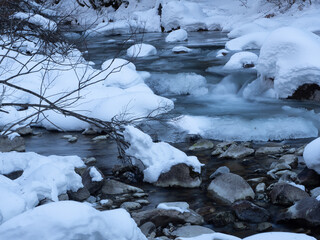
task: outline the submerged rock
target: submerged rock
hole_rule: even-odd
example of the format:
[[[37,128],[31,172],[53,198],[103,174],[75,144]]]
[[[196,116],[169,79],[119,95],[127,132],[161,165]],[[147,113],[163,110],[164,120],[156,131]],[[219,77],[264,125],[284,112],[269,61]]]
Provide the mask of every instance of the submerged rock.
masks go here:
[[[210,197],[214,199],[216,201],[221,202],[225,204],[231,204],[238,200],[240,200],[250,198],[254,198],[255,195],[254,192],[250,186],[241,176],[231,173],[224,173],[215,178],[210,184],[208,188],[208,192]]]
[[[182,164],[178,164],[171,167],[170,171],[161,174],[158,179],[154,184],[157,186],[164,187],[181,187],[190,188],[199,187],[202,181],[199,173],[197,173],[193,172],[191,167],[190,167],[185,164],[181,163]]]

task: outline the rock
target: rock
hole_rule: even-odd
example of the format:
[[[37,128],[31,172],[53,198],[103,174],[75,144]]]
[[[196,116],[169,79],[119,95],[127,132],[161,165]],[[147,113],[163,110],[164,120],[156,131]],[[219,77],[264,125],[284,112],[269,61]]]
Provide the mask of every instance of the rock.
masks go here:
[[[284,149],[281,147],[261,147],[257,149],[255,154],[258,155],[266,155],[279,154],[284,152]]]
[[[110,199],[103,199],[99,201],[100,205],[104,208],[108,208],[107,209],[111,208],[112,204],[113,206],[113,201]]]
[[[261,222],[263,223],[259,223],[257,227],[258,232],[261,232],[268,231],[272,230],[273,227],[271,223],[267,222]]]
[[[141,182],[143,179],[143,172],[136,166],[131,166],[129,165],[125,166],[121,165],[117,165],[113,167],[112,171],[114,176],[118,177],[123,180],[125,181],[134,182]]]
[[[143,192],[140,192],[132,194],[133,197],[137,198],[141,198],[148,197],[148,194]]]
[[[311,188],[320,186],[320,175],[316,172],[313,170],[306,167],[298,174],[297,178],[299,183],[306,186],[307,187]]]
[[[201,139],[199,140],[194,144],[190,147],[189,146],[189,150],[194,151],[200,151],[212,149],[214,146],[213,142],[209,141],[210,140]]]
[[[137,203],[138,203],[142,205],[147,205],[151,203],[147,200],[145,199],[140,199],[135,201]]]
[[[172,186],[179,187],[192,188],[199,187],[201,183],[201,178],[199,173],[192,172],[192,168],[183,163],[181,163],[171,167],[170,171],[161,174],[158,179],[154,184],[157,186],[164,187],[174,187]]]
[[[20,177],[21,175],[22,177],[23,171],[21,170],[17,170],[19,171],[10,172],[12,173],[4,174],[4,176],[5,176],[12,180],[14,180]]]
[[[97,162],[96,158],[94,157],[90,157],[86,158],[83,158],[83,162],[88,166],[94,166]]]
[[[319,187],[312,189],[310,192],[312,197],[316,197],[315,198],[319,196],[320,194],[320,187]]]
[[[96,135],[97,133],[97,131],[91,128],[89,128],[85,129],[82,133],[84,135]]]
[[[246,157],[253,154],[255,152],[254,149],[249,148],[242,145],[232,144],[226,151],[219,156],[219,158],[228,158],[237,159]]]
[[[114,180],[110,179],[106,179],[103,184],[103,186],[101,190],[102,194],[109,195],[113,195],[129,193],[142,193],[143,191],[142,189]]]
[[[248,229],[248,227],[245,223],[241,222],[234,222],[233,228],[236,230],[241,230],[239,231],[244,230]]]
[[[232,206],[233,211],[234,210],[236,215],[240,220],[254,223],[258,223],[267,221],[269,219],[270,215],[267,210],[252,203],[246,200],[236,201]]]
[[[16,136],[12,137],[4,136],[0,135],[0,152],[8,152],[12,151],[23,152],[25,151],[25,143],[24,139],[20,136]]]
[[[190,210],[187,212],[182,212],[184,213],[174,210],[169,210],[157,208],[155,209],[147,210],[139,212],[135,212],[131,214],[133,218],[136,222],[138,226],[140,226],[146,222],[150,222],[155,223],[156,227],[160,226],[164,227],[168,225],[168,223],[179,224],[183,224],[188,223],[196,225],[200,225],[204,223],[202,216],[201,216],[192,210]]]
[[[296,168],[298,164],[298,157],[296,155],[292,154],[287,154],[280,157],[279,162],[282,163],[288,164],[291,168]]]
[[[68,142],[73,143],[77,142],[78,138],[74,136],[70,138],[69,137]]]
[[[59,201],[65,201],[69,200],[69,198],[68,194],[62,194],[58,196]]]
[[[140,226],[140,229],[144,235],[148,238],[156,231],[156,226],[151,222],[148,222],[144,223],[144,224]]]
[[[99,135],[101,136],[97,136],[92,139],[92,141],[97,142],[104,141],[108,139],[109,137],[109,135]]]
[[[178,54],[191,52],[192,50],[184,46],[175,46],[172,50],[173,53]]]
[[[296,150],[295,154],[298,156],[303,156],[304,149],[306,145],[302,146]]]
[[[30,126],[23,126],[25,127],[21,127],[17,129],[16,130],[16,131],[19,135],[24,136],[31,135],[33,132]]]
[[[320,201],[319,201],[312,197],[307,197],[297,202],[287,210],[287,212],[281,215],[278,221],[281,222],[289,222],[299,223],[305,225],[309,227],[319,227],[320,225]]]
[[[209,223],[210,222],[216,227],[223,227],[229,224],[234,222],[235,221],[235,217],[233,213],[230,211],[219,211],[221,212],[217,212],[213,213],[211,219],[209,219]]]
[[[296,89],[292,96],[289,96],[288,99],[309,100],[314,101],[320,101],[320,87],[318,84],[314,83],[310,84],[309,82],[298,87],[298,89]]]
[[[255,191],[256,189],[256,193],[264,193],[266,191],[266,187],[265,183],[259,183],[256,187]]]
[[[219,155],[225,152],[224,151],[222,148],[217,148],[213,151],[212,151],[211,155],[214,156]]]
[[[278,204],[280,205],[289,206],[302,199],[309,197],[308,193],[307,193],[299,188],[298,188],[287,183],[276,183],[270,193],[270,197],[273,204]]]
[[[140,204],[136,202],[126,202],[122,203],[120,207],[126,209],[128,211],[136,210],[142,208],[141,204]]]
[[[91,196],[85,200],[88,202],[91,203],[96,203],[97,202],[97,198],[93,196]]]
[[[249,198],[254,198],[255,195],[252,189],[248,183],[241,177],[235,174],[231,173],[224,173],[215,178],[210,184],[208,188],[208,192],[210,197],[219,202],[221,202],[225,204],[231,204],[238,200]]]
[[[71,200],[80,201],[80,202],[86,200],[89,196],[90,198],[90,193],[87,188],[83,187],[85,188],[81,188],[77,191],[76,192],[68,191],[68,195]]]
[[[208,228],[200,226],[191,225],[189,226],[184,226],[180,227],[171,233],[171,236],[177,237],[181,237],[190,238],[199,236],[203,234],[207,234],[214,233],[214,231]]]
[[[40,206],[43,205],[55,202],[51,199],[45,198],[46,199],[42,199],[39,203],[38,205]]]
[[[82,175],[82,182],[85,187],[89,190],[90,194],[93,194],[100,190],[103,184],[104,177],[102,172],[98,169],[95,167],[90,167],[86,169],[86,170]]]
[[[219,167],[213,174],[211,174],[209,178],[212,179],[224,173],[230,173],[230,169],[228,167],[224,166],[221,166],[223,167]]]

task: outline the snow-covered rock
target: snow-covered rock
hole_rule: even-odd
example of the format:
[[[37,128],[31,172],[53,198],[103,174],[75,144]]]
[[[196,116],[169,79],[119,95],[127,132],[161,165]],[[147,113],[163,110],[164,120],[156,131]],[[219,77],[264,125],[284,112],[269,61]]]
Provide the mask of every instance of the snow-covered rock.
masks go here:
[[[172,52],[177,54],[182,53],[187,53],[192,51],[191,49],[184,46],[175,46],[172,50]]]
[[[237,70],[245,68],[251,68],[255,66],[257,62],[258,58],[259,57],[255,54],[251,52],[239,52],[234,54],[233,54],[228,62],[224,65],[223,69],[226,70]]]
[[[182,29],[180,29],[178,30],[173,31],[166,37],[165,41],[168,42],[175,42],[186,41],[188,39],[188,35],[186,30]]]
[[[140,44],[136,44],[130,47],[127,51],[127,56],[134,58],[139,57],[144,57],[154,55],[158,54],[157,53],[157,51],[155,47],[149,44],[146,44],[142,43]]]
[[[248,85],[244,92],[244,96],[257,95],[264,95],[270,97],[285,98],[289,97],[301,86],[305,84],[315,84],[320,85],[320,57],[320,37],[312,33],[302,30],[290,27],[287,27],[278,29],[271,33],[264,43],[261,49],[257,67],[259,75],[258,79]]]
[[[135,128],[131,126],[127,126],[124,133],[125,139],[130,143],[130,147],[125,151],[129,156],[133,157],[133,164],[138,164],[135,159],[141,160],[145,168],[143,169],[144,175],[144,181],[154,183],[158,180],[160,174],[165,173],[170,171],[171,167],[178,164],[182,163],[192,167],[193,171],[199,173],[201,172],[201,167],[202,165],[195,156],[188,156],[183,152],[177,149],[165,142],[153,143],[150,136]]]
[[[260,49],[265,40],[269,34],[269,32],[257,32],[253,33],[247,34],[246,35],[233,39],[227,42],[225,46],[227,50],[236,51],[240,51],[254,49]]]
[[[317,138],[311,142],[304,148],[303,157],[304,161],[309,169],[313,169],[314,170],[319,174],[320,174],[320,138]]]
[[[72,201],[61,201],[63,202],[52,203],[40,206],[19,215],[0,225],[0,237],[7,240],[13,240],[20,239],[22,240],[37,239],[60,240],[65,239],[85,239],[96,240],[100,239],[111,240],[117,239],[122,240],[146,240],[146,238],[141,232],[134,221],[126,211],[121,209],[106,211],[99,211],[86,204]]]
[[[38,26],[44,30],[52,31],[56,31],[57,29],[57,24],[53,21],[46,18],[41,15],[37,14],[20,12],[16,12],[12,17],[15,19],[24,20],[37,26]]]
[[[166,202],[158,204],[157,208],[161,209],[170,210],[175,210],[181,213],[188,212],[190,212],[189,208],[189,204],[185,202]]]

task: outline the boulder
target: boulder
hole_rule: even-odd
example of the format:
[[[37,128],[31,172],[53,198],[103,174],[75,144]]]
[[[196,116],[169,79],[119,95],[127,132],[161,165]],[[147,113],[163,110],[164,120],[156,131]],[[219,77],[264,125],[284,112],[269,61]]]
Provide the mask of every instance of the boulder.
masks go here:
[[[192,188],[199,187],[202,181],[199,173],[193,172],[192,168],[187,165],[183,163],[181,163],[171,167],[170,171],[161,174],[158,179],[154,184],[157,186],[164,187],[179,187]]]
[[[139,212],[136,212],[132,213],[132,217],[136,222],[138,226],[140,226],[145,223],[147,222],[151,222],[156,225],[156,228],[160,226],[164,227],[168,225],[168,223],[179,224],[183,224],[188,223],[196,225],[201,225],[204,221],[202,217],[198,214],[192,210],[181,212],[176,210],[156,208],[156,209],[147,210]]]
[[[287,183],[276,183],[270,193],[271,202],[274,204],[284,205],[285,206],[289,206],[302,199],[309,197],[308,193],[307,193],[299,188]]]
[[[20,136],[15,136],[13,137],[3,136],[1,134],[0,139],[0,152],[8,152],[12,151],[23,152],[25,151],[25,143],[24,139]]]
[[[25,127],[21,127],[17,129],[16,130],[16,131],[19,135],[24,136],[31,135],[33,132],[30,126],[23,126]]]
[[[107,195],[114,195],[130,193],[135,193],[139,192],[141,193],[144,191],[141,189],[127,184],[114,180],[110,179],[106,179],[103,184],[103,186],[101,190],[102,194]]]
[[[234,210],[236,215],[240,220],[255,223],[259,223],[267,221],[270,217],[270,216],[269,212],[265,209],[254,204],[246,200],[241,200],[236,202],[232,205],[232,209]]]
[[[320,225],[320,201],[316,200],[316,198],[311,197],[307,197],[297,202],[287,210],[287,212],[283,214],[279,217],[279,222],[292,222],[297,223],[297,222],[301,224],[306,225],[309,227],[319,227]]]
[[[284,149],[281,147],[261,147],[257,149],[255,155],[266,155],[279,154],[284,152]]]
[[[210,184],[208,188],[208,192],[210,197],[214,199],[215,201],[220,202],[226,204],[231,204],[238,200],[250,198],[254,198],[255,195],[254,192],[250,186],[241,176],[231,173],[225,173],[216,177]]]
[[[90,193],[87,188],[84,187],[84,188],[77,189],[79,190],[75,192],[69,191],[68,192],[69,199],[77,201],[81,201],[79,202],[86,200],[89,196],[90,198]]]
[[[209,222],[213,224],[216,227],[223,227],[231,223],[235,222],[235,218],[234,214],[230,211],[220,211],[212,214],[212,216],[209,220]]]
[[[237,159],[246,157],[253,154],[255,152],[254,149],[249,148],[242,145],[232,144],[226,151],[219,156],[219,158],[228,158]]]
[[[143,224],[140,227],[140,229],[145,236],[149,238],[150,236],[151,238],[151,234],[152,236],[156,230],[156,226],[151,222],[147,222]]]
[[[103,184],[104,176],[102,172],[98,169],[95,167],[90,167],[86,169],[86,170],[82,175],[82,182],[85,187],[89,190],[90,194],[93,194],[100,190]]]
[[[316,187],[320,186],[320,175],[315,171],[306,167],[305,167],[297,176],[299,184],[305,185],[307,187],[311,187],[309,188]]]
[[[190,147],[189,146],[189,150],[194,151],[201,151],[205,150],[212,149],[214,146],[213,142],[205,139],[201,139],[199,140],[194,144]]]
[[[136,210],[142,208],[141,204],[140,204],[136,202],[126,202],[122,203],[120,207],[126,209],[128,211]]]
[[[288,164],[291,168],[296,168],[298,164],[298,157],[296,155],[292,154],[287,154],[280,157],[279,162],[282,163]]]
[[[189,226],[184,226],[180,227],[171,233],[172,236],[177,237],[181,237],[190,238],[199,236],[203,234],[207,234],[214,233],[214,231],[208,228],[200,226],[191,225]]]
[[[218,168],[215,172],[211,174],[209,178],[212,179],[224,173],[230,173],[230,169],[229,168],[225,166],[222,166]]]

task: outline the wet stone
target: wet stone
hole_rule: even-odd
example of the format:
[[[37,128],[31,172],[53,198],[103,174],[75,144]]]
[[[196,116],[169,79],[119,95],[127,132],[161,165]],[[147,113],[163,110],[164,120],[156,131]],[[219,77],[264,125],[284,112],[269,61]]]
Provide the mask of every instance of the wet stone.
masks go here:
[[[188,226],[183,226],[179,228],[178,228],[171,233],[171,236],[177,237],[181,237],[190,238],[199,236],[203,234],[207,234],[214,233],[214,231],[208,228],[200,226],[192,225]]]
[[[141,204],[140,204],[136,202],[126,202],[122,203],[120,207],[126,209],[128,211],[136,210],[142,208]]]
[[[263,223],[259,223],[257,227],[258,232],[261,232],[268,231],[272,230],[273,227],[271,223],[267,222],[261,222]]]
[[[270,193],[271,200],[273,204],[277,204],[287,206],[289,206],[302,199],[309,197],[308,193],[307,193],[299,188],[298,188],[287,183],[279,183],[275,184],[271,192]]]
[[[85,188],[81,188],[77,191],[76,192],[68,191],[68,195],[71,200],[80,201],[80,202],[86,200],[89,196],[90,198],[90,193],[87,188],[83,187]]]
[[[233,213],[230,211],[219,211],[221,212],[217,212],[213,213],[211,219],[208,221],[211,223],[216,227],[223,227],[229,224],[234,222],[235,221],[235,217]]]
[[[254,149],[249,148],[242,145],[234,144],[232,144],[226,151],[219,156],[219,158],[230,158],[235,159],[244,158],[251,155],[255,152]]]
[[[309,169],[306,167],[297,175],[298,181],[299,183],[306,186],[307,187],[311,188],[320,186],[320,176],[318,173],[311,169]]]
[[[244,230],[248,229],[248,227],[245,223],[241,222],[234,222],[233,228],[236,230]]]
[[[270,215],[267,210],[252,203],[246,200],[236,201],[232,206],[233,211],[234,210],[237,217],[240,220],[254,223],[258,223],[267,221],[269,219]]]
[[[211,174],[209,178],[212,179],[224,173],[230,173],[230,169],[229,168],[225,166],[222,166],[218,168],[215,172]]]
[[[281,147],[261,147],[257,149],[255,154],[258,155],[266,155],[279,154],[284,152],[284,149]]]
[[[189,150],[194,151],[199,151],[212,149],[214,146],[213,142],[208,140],[202,139],[199,140],[194,144],[190,147],[189,146]]]

